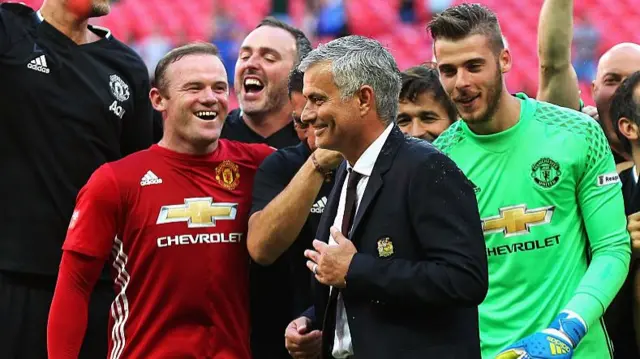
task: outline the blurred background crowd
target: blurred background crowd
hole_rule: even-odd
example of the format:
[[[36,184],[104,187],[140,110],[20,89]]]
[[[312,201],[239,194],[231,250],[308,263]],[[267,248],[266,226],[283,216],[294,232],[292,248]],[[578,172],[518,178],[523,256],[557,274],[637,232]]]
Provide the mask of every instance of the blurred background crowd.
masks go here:
[[[117,38],[125,41],[141,55],[151,72],[160,58],[172,48],[195,40],[210,41],[220,49],[229,75],[229,82],[233,85],[233,74],[239,46],[246,35],[267,15],[272,15],[303,30],[315,46],[340,36],[356,34],[375,38],[389,48],[402,71],[432,57],[425,26],[434,14],[463,1],[456,0],[198,0],[119,0],[114,2],[111,15],[91,21],[95,24],[109,28]],[[583,102],[588,105],[593,104],[589,87],[595,76],[598,57],[613,45],[624,41],[640,43],[640,32],[636,29],[640,20],[640,9],[636,0],[581,0],[574,3],[574,33],[572,61],[580,81]],[[495,11],[499,18],[510,49],[515,59],[514,68],[507,76],[507,83],[512,92],[524,92],[533,97],[538,87],[538,60],[536,49],[537,23],[543,0],[483,0],[483,4]],[[22,0],[29,6],[38,9],[43,0]],[[230,101],[230,109],[238,105],[232,90]]]

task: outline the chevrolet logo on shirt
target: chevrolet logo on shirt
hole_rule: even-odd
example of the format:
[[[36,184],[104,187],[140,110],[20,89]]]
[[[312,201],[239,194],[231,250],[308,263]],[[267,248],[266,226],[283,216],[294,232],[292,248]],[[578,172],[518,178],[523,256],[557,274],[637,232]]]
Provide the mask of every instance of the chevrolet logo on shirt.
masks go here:
[[[541,225],[550,223],[554,210],[554,206],[550,206],[527,210],[526,204],[518,205],[501,208],[499,215],[482,219],[482,225],[484,234],[503,233],[505,237],[510,237],[530,233],[530,228],[533,226]]]
[[[238,203],[214,203],[211,197],[203,198],[189,198],[184,200],[185,204],[175,205],[168,205],[161,207],[158,219],[157,224],[173,223],[178,222],[187,222],[188,228],[215,227],[217,220],[235,220]]]

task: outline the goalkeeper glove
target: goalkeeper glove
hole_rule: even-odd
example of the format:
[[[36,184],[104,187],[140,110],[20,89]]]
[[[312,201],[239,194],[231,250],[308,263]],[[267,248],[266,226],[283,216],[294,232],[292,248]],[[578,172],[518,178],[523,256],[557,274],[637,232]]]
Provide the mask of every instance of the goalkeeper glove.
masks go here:
[[[583,319],[575,313],[568,311],[563,311],[556,317],[548,328],[524,338],[505,349],[497,355],[496,359],[572,359],[573,351],[581,340],[586,334],[587,330],[587,326]]]

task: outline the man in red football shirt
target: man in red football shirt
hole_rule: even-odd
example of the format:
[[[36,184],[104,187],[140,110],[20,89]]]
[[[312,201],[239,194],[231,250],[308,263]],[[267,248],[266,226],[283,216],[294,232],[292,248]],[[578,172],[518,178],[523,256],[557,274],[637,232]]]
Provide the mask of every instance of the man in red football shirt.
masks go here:
[[[87,306],[91,292],[105,261],[111,263],[116,297],[111,308],[109,348],[111,359],[138,358],[190,358],[249,359],[248,265],[249,261],[245,242],[253,179],[259,163],[274,150],[263,144],[246,144],[218,139],[228,110],[228,91],[227,74],[214,46],[209,44],[191,44],[171,51],[159,63],[156,70],[156,87],[150,91],[153,107],[164,115],[164,135],[159,144],[99,168],[80,192],[64,245],[60,271],[48,322],[48,350],[50,359],[77,358],[87,324]]]

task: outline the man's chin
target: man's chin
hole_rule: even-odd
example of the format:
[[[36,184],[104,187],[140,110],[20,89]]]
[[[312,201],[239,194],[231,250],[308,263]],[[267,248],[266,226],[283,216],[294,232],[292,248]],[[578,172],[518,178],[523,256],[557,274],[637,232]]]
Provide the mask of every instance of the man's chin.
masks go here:
[[[111,6],[108,4],[99,4],[101,5],[93,6],[91,9],[89,16],[90,18],[94,18],[103,17],[109,15],[109,14],[111,10]]]
[[[242,110],[243,113],[249,115],[249,116],[254,115],[259,115],[268,112],[264,104],[253,101],[239,101],[239,105]]]

